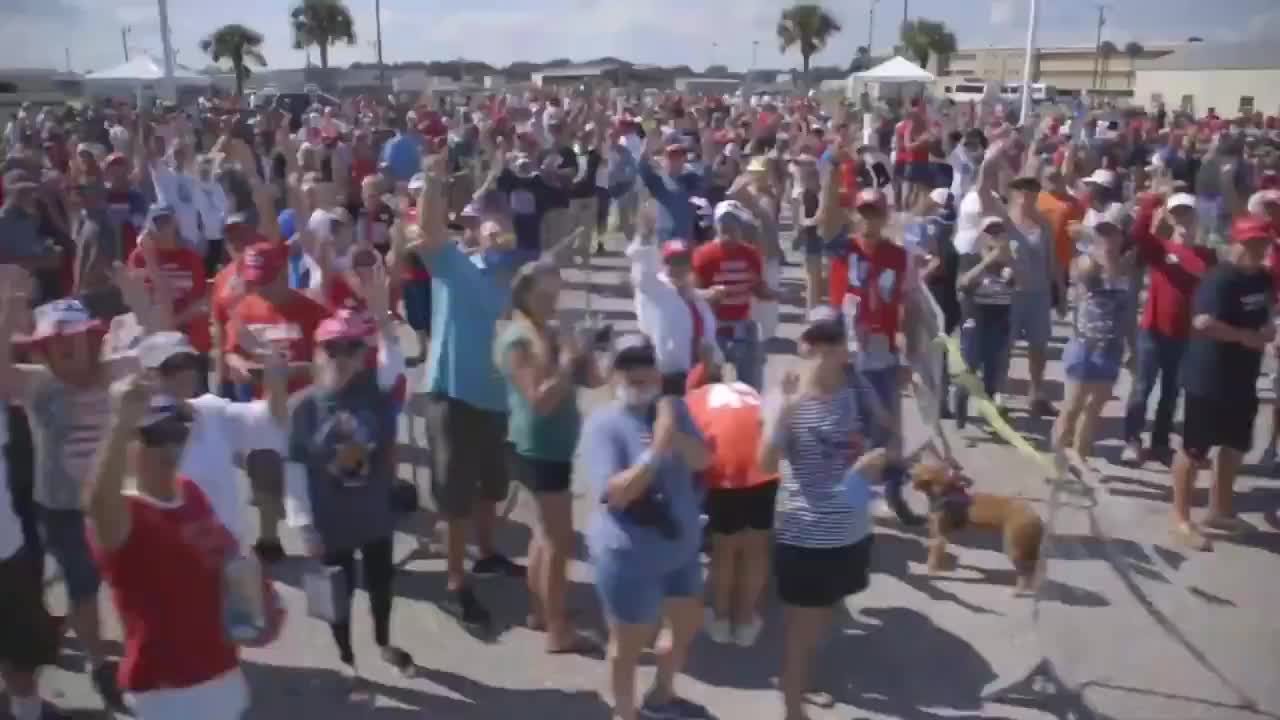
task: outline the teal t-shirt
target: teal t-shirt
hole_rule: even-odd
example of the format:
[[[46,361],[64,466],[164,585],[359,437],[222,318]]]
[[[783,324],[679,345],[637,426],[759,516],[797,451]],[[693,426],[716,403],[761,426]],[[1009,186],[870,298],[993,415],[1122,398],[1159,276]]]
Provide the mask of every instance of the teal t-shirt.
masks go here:
[[[455,244],[450,242],[434,252],[423,256],[424,262],[432,277],[432,330],[426,391],[443,394],[483,410],[506,413],[507,409],[505,384],[493,360],[493,352],[497,322],[504,311],[509,290],[496,283],[471,261]]]
[[[512,322],[503,329],[499,337],[496,355],[501,371],[506,378],[507,402],[510,412],[508,419],[508,439],[520,455],[537,459],[558,462],[571,462],[579,437],[581,419],[575,391],[567,392],[553,411],[546,415],[538,415],[512,379],[507,357],[514,345],[521,342],[533,344],[532,330],[526,323]],[[548,351],[551,358],[558,358],[558,349],[553,342]]]

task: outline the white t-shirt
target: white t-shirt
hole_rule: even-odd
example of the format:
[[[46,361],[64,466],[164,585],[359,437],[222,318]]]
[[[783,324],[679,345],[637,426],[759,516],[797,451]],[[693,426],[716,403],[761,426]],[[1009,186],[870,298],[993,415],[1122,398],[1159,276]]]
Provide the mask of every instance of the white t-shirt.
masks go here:
[[[0,412],[0,560],[8,559],[20,550],[24,542],[20,522],[12,506],[9,484],[7,461],[2,449],[10,442],[7,423],[8,417],[7,412]]]
[[[215,514],[238,540],[246,540],[249,528],[245,510],[247,506],[234,458],[254,450],[269,449],[283,453],[285,437],[283,429],[276,424],[265,400],[237,403],[207,393],[189,401],[194,411],[194,418],[178,472],[189,477],[205,492]]]
[[[959,206],[957,216],[956,232],[953,243],[957,253],[962,255],[973,252],[979,235],[982,215],[981,200],[976,192],[970,191],[963,198]]]

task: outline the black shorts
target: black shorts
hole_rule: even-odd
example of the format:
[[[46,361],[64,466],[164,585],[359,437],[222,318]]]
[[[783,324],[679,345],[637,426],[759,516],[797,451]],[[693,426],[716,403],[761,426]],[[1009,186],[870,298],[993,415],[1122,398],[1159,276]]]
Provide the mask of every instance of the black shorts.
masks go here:
[[[44,604],[42,579],[36,575],[30,553],[23,548],[9,558],[0,561],[0,624],[0,664],[19,672],[33,672],[41,667],[53,664],[56,660],[59,640],[57,629]]]
[[[508,496],[508,469],[506,458],[507,417],[505,413],[485,410],[439,393],[429,393],[426,397],[426,425],[432,464],[431,488],[436,510],[447,518],[468,518],[476,501],[501,502]]]
[[[815,608],[832,606],[847,597],[861,592],[868,587],[873,534],[851,545],[831,548],[812,548],[775,543],[773,563],[780,598],[785,605]]]
[[[1220,397],[1199,396],[1187,393],[1184,402],[1183,451],[1193,459],[1204,459],[1212,447],[1222,447],[1248,453],[1252,445],[1253,429],[1258,403],[1255,396],[1235,401],[1230,401]]]
[[[730,489],[713,489],[708,492],[705,507],[709,518],[708,527],[713,534],[730,535],[745,530],[767,531],[772,529],[775,502],[778,485],[777,480],[753,487]]]
[[[509,477],[522,485],[534,494],[545,493],[560,493],[568,491],[571,485],[572,469],[572,462],[565,462],[539,459],[520,454],[513,446],[507,445]]]

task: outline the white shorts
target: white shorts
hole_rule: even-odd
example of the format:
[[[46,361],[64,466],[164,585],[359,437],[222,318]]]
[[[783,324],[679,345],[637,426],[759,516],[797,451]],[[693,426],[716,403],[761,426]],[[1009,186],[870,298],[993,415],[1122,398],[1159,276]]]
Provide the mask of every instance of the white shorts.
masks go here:
[[[211,680],[189,688],[155,690],[131,694],[127,698],[136,720],[236,720],[242,717],[249,705],[249,694],[247,684],[241,671],[238,667]]]
[[[779,323],[779,303],[774,301],[753,300],[752,317],[760,325],[760,338],[762,342],[775,336]],[[780,288],[782,272],[780,259],[767,259],[764,264],[764,284],[775,291]]]

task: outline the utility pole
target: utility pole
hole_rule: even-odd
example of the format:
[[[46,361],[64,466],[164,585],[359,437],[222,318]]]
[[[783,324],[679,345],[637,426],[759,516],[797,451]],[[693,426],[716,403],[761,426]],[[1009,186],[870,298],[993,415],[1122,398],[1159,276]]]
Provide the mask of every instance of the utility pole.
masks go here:
[[[131,30],[131,26],[123,26],[121,29],[121,37],[124,59],[127,63],[130,60],[128,42],[128,35]]]
[[[70,74],[72,71],[71,60],[70,47],[64,47],[64,51],[66,71]]]
[[[381,13],[380,8],[381,0],[375,0],[375,8],[377,55],[377,59],[379,67],[379,81],[381,85],[386,86],[386,70],[383,57],[382,28],[381,23]]]
[[[909,0],[903,0],[903,22],[904,26],[908,21],[909,19]]]
[[[1031,106],[1031,92],[1033,61],[1033,54],[1036,50],[1036,37],[1038,21],[1038,0],[1030,0],[1030,8],[1026,43],[1020,115],[1020,125],[1025,127],[1029,118]]]
[[[1097,31],[1095,47],[1094,69],[1093,74],[1092,89],[1097,89],[1099,85],[1100,59],[1101,53],[1102,31],[1106,22],[1105,17],[1106,5],[1099,4],[1097,7],[1098,11]]]
[[[751,69],[753,70],[757,69],[757,53],[759,44],[759,40],[752,42],[752,65]]]

